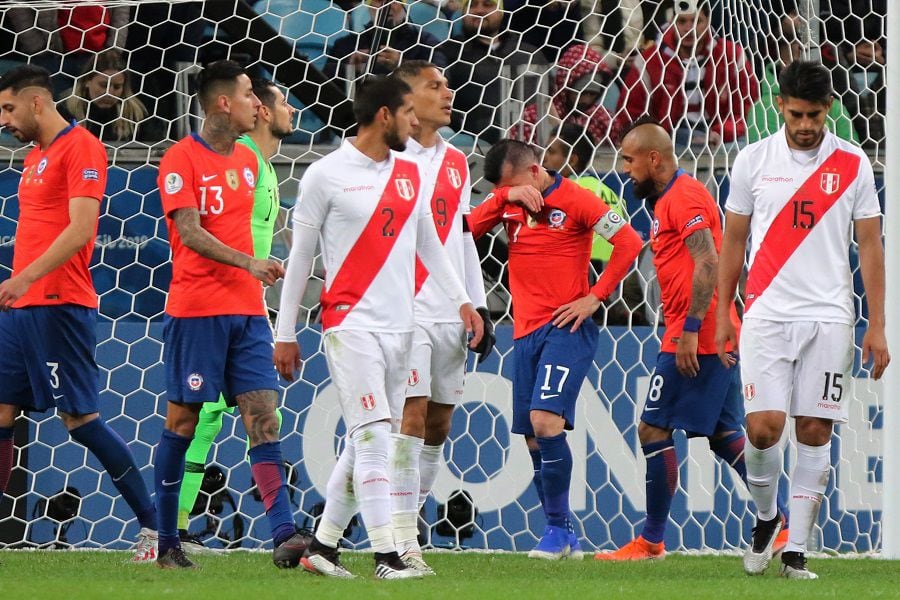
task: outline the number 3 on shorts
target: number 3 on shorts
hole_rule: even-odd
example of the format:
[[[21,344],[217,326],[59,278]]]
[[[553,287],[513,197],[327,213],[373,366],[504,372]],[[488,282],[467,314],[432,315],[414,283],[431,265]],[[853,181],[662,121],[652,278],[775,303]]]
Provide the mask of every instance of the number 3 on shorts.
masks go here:
[[[59,389],[59,379],[58,372],[59,362],[46,362],[46,366],[49,367],[50,372],[49,372],[51,388],[55,389]]]

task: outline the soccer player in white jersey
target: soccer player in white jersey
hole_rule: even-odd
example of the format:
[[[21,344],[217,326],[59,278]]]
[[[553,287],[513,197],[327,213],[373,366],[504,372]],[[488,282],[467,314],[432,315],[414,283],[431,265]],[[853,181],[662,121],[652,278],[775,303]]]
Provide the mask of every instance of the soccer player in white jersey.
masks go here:
[[[422,577],[422,573],[406,567],[396,551],[391,524],[391,487],[388,463],[392,431],[398,431],[405,397],[408,372],[407,361],[414,329],[414,275],[416,254],[456,307],[467,332],[472,334],[471,348],[480,342],[483,332],[482,321],[455,272],[434,226],[429,204],[420,200],[421,180],[417,164],[393,153],[403,151],[411,130],[417,125],[410,87],[395,77],[376,77],[358,86],[352,109],[359,125],[359,136],[345,140],[340,148],[310,166],[301,180],[299,198],[293,213],[293,243],[280,304],[274,361],[281,375],[291,381],[301,362],[295,331],[300,302],[305,291],[317,243],[320,239],[326,276],[321,299],[324,348],[332,380],[337,389],[347,433],[345,445],[327,485],[326,504],[317,532],[300,563],[310,572],[340,578],[354,577],[339,561],[338,544],[344,530],[358,508],[361,512],[375,556],[375,577],[383,579]]]
[[[394,540],[404,564],[429,576],[435,572],[424,562],[418,540],[418,512],[430,492],[438,472],[444,443],[449,433],[453,408],[462,400],[466,361],[466,335],[457,309],[438,284],[420,264],[416,267],[415,329],[409,363],[409,379],[400,432],[393,435],[392,484]],[[458,276],[465,282],[467,292],[485,323],[485,332],[480,347],[475,349],[481,362],[491,353],[494,339],[476,247],[464,216],[470,212],[470,177],[466,156],[441,138],[437,130],[450,124],[453,94],[440,70],[428,61],[404,61],[392,74],[410,84],[418,127],[414,128],[403,156],[418,163],[422,184],[422,202],[430,205],[435,227]]]
[[[862,341],[863,363],[873,357],[872,377],[879,380],[890,360],[884,329],[884,261],[879,208],[871,165],[861,149],[825,130],[824,123],[833,100],[828,70],[814,62],[796,61],[781,71],[777,103],[785,123],[780,131],[741,150],[733,165],[718,279],[719,298],[733,298],[743,264],[748,236],[751,240],[744,320],[739,346],[747,426],[745,453],[748,487],[759,511],[750,546],[744,554],[744,570],[751,575],[764,573],[772,557],[772,544],[782,525],[775,501],[784,456],[780,443],[788,414],[796,419],[797,461],[791,477],[789,508],[792,522],[787,545],[781,556],[783,577],[814,580],[817,576],[806,568],[805,548],[828,482],[833,424],[847,421],[851,370],[854,353],[854,310],[849,253],[851,226],[856,232],[860,266],[868,307],[868,326]],[[736,342],[735,330],[726,312],[728,302],[718,304],[717,343],[720,358],[726,362],[725,344]]]

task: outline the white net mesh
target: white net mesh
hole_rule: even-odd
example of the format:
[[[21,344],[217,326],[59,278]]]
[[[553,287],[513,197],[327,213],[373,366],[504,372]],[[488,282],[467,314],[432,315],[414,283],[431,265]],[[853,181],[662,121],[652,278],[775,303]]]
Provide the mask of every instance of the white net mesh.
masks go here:
[[[631,119],[649,111],[668,125],[679,143],[681,166],[703,180],[722,206],[728,191],[728,168],[738,148],[779,128],[773,89],[779,66],[802,55],[820,56],[833,72],[837,100],[831,130],[864,146],[872,157],[883,205],[885,1],[716,0],[705,18],[674,14],[673,2],[642,0],[504,0],[501,13],[493,0],[415,0],[389,9],[389,17],[373,27],[374,8],[353,2],[265,0],[253,2],[11,2],[0,7],[0,71],[28,61],[51,70],[62,110],[89,127],[109,146],[110,174],[92,269],[102,312],[97,358],[101,368],[102,414],[129,444],[148,484],[152,482],[152,451],[162,431],[165,403],[160,324],[171,270],[154,166],[165,148],[199,124],[192,96],[195,65],[229,55],[285,85],[300,110],[298,128],[274,159],[281,182],[282,222],[296,195],[297,183],[309,162],[329,151],[353,125],[346,96],[354,80],[368,72],[388,72],[398,59],[425,58],[442,65],[456,93],[453,122],[445,135],[471,156],[475,204],[490,190],[480,178],[480,158],[490,144],[509,133],[548,147],[559,124],[569,124],[592,142],[585,163],[617,194],[634,227],[647,237],[651,218],[616,171],[614,144],[618,131]],[[464,403],[456,412],[442,470],[424,515],[432,544],[518,550],[531,548],[545,524],[531,481],[531,463],[523,443],[511,435],[511,334],[505,236],[496,233],[479,242],[490,307],[498,326],[498,351],[467,380]],[[595,365],[581,391],[577,429],[569,437],[576,463],[571,490],[572,508],[590,546],[616,547],[638,533],[645,508],[643,469],[636,427],[659,345],[659,302],[648,257],[643,256],[620,293],[594,316],[604,326]],[[95,459],[69,438],[57,418],[32,412],[21,419],[17,430],[18,466],[0,508],[0,542],[121,547],[134,537],[138,525]],[[856,369],[850,423],[840,426],[833,452],[835,471],[817,524],[813,548],[863,552],[879,547],[881,443],[879,388]],[[316,303],[321,284],[309,286],[300,339],[306,357],[301,379],[284,396],[283,449],[294,469],[291,487],[298,522],[309,521],[322,497],[343,427],[319,343]],[[753,522],[745,489],[710,453],[705,443],[676,437],[681,476],[666,539],[668,549],[740,548]],[[270,537],[260,501],[253,498],[242,425],[229,415],[209,460],[225,474],[218,487],[213,476],[191,528],[214,545],[260,546]],[[5,133],[0,138],[6,168],[0,174],[0,278],[10,271],[18,212],[16,190],[26,149]],[[440,508],[457,489],[469,493],[478,515],[457,498],[448,503],[455,530]],[[855,249],[852,254],[860,326],[866,321]],[[285,259],[291,236],[279,229],[272,254]],[[393,50],[369,56],[374,37]],[[95,100],[109,92],[122,98],[106,105]],[[366,542],[358,527],[348,539],[354,545]],[[268,291],[269,307],[277,307],[278,286]],[[678,9],[696,10],[696,2],[674,1]],[[597,249],[595,266],[602,268],[603,252]]]

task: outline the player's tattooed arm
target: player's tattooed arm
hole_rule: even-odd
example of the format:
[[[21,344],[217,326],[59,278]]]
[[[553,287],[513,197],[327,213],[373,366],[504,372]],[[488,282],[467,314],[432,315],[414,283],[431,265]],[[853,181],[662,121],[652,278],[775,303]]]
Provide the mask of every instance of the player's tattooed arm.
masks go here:
[[[692,281],[691,304],[687,315],[701,320],[705,317],[711,303],[717,282],[718,258],[713,237],[710,229],[702,229],[694,232],[685,239],[685,244],[694,262],[694,267]]]
[[[284,268],[275,261],[267,260],[257,260],[253,257],[228,246],[220,241],[201,226],[199,211],[195,208],[187,207],[177,209],[171,214],[179,235],[183,244],[200,255],[217,262],[249,271],[256,278],[269,285],[273,284],[276,280],[284,275]]]

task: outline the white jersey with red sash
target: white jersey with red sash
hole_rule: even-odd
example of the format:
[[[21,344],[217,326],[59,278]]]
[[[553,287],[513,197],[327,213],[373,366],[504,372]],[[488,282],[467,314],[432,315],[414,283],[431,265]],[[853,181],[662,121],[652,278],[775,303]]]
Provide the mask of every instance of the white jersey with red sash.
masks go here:
[[[392,153],[388,160],[376,163],[356,149],[347,139],[341,147],[310,166],[304,174],[293,218],[295,224],[320,230],[320,243],[325,272],[325,283],[321,297],[323,329],[346,329],[400,333],[413,330],[413,299],[417,220],[428,217],[423,214],[423,203],[419,203],[420,177],[416,163],[399,158]]]
[[[784,128],[778,132],[743,149],[735,160],[725,210],[751,217],[751,237],[750,266],[746,290],[746,317],[777,321],[813,321],[852,324],[854,320],[849,252],[853,221],[881,215],[872,168],[865,153],[857,147],[827,132],[821,145],[814,151],[796,151],[788,146]]]
[[[470,213],[470,180],[468,166],[465,155],[457,149],[440,138],[434,147],[426,148],[411,138],[407,141],[407,150],[400,155],[418,163],[422,181],[421,202],[430,202],[430,209],[438,236],[445,248],[459,280],[465,280],[464,265],[464,251],[462,230],[463,216]],[[416,277],[415,320],[421,323],[460,323],[459,309],[448,297],[446,293],[429,273],[417,256],[416,263]]]

